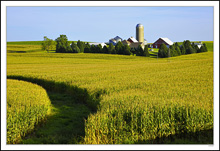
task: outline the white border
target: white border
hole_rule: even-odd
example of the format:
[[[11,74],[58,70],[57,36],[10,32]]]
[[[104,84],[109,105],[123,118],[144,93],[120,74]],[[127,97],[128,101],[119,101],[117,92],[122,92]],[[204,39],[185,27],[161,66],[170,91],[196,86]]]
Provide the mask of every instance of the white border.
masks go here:
[[[45,1],[47,2],[40,1],[42,2],[36,1],[8,1],[10,2],[5,1],[1,3],[5,6],[212,6],[216,5],[217,7],[218,2],[214,1],[215,2],[211,1],[176,1]]]
[[[130,150],[177,150],[181,149],[188,150],[219,150],[219,92],[219,31],[219,2],[217,1],[170,1],[108,1],[54,1],[8,1],[1,1],[1,116],[1,149],[6,150],[125,150],[123,149]],[[214,116],[214,145],[6,145],[6,110],[5,106],[6,106],[6,71],[6,23],[6,6],[214,6],[214,68],[214,101]]]

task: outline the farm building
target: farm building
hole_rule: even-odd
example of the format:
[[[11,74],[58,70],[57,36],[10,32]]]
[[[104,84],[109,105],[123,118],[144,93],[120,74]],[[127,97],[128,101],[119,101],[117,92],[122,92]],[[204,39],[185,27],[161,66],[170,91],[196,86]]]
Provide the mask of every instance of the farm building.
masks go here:
[[[148,44],[148,46],[147,44],[148,48],[153,48],[152,44]]]
[[[118,36],[117,36],[114,38],[110,39],[108,44],[112,43],[114,46],[120,41],[121,41],[123,45],[128,45],[132,48],[138,48],[139,45],[141,45],[141,46],[144,50],[144,46],[147,45],[147,41],[148,40],[144,39],[144,28],[142,24],[137,24],[136,27],[136,38],[138,39],[136,39],[133,37],[132,36],[126,40],[123,40],[122,42],[122,38]]]
[[[104,43],[89,43],[91,47],[92,45],[97,46],[100,44],[102,47],[102,48],[107,45]]]
[[[111,43],[115,46],[117,42],[116,41],[116,40],[112,38],[112,39],[109,40],[109,45]]]
[[[133,48],[137,49],[140,44],[143,49],[144,49],[145,46],[143,42],[134,42],[136,43],[131,43],[129,46],[131,47],[129,48]]]
[[[125,44],[129,45],[132,43],[126,40],[123,40],[122,43],[123,45],[127,45]]]
[[[114,46],[120,41],[122,41],[122,38],[118,36],[116,36],[116,37],[109,40],[109,45],[111,42]]]
[[[144,50],[144,46],[145,46],[143,42],[139,42],[134,38],[132,37],[127,40],[123,40],[122,43],[124,45],[129,45],[131,49],[132,48],[138,48],[139,45],[141,45],[141,46]]]
[[[167,38],[160,38],[152,44],[152,47],[155,48],[159,48],[162,43],[163,45],[163,43],[169,48],[172,44],[173,46],[173,42]]]
[[[143,45],[147,45],[147,40],[145,38],[143,43],[145,44]]]
[[[138,42],[135,38],[131,36],[132,37],[128,38],[127,42],[128,40],[130,43],[134,43]]]
[[[202,45],[203,45],[201,41],[198,43],[193,43],[198,46],[199,49]],[[192,44],[192,43],[191,42],[191,44]]]

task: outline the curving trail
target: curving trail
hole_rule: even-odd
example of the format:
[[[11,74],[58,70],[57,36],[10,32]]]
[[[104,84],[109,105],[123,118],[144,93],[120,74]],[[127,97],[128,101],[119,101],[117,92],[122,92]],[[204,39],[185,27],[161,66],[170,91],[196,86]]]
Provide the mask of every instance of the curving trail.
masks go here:
[[[48,92],[48,95],[51,101],[53,107],[52,108],[52,114],[45,123],[37,127],[36,130],[25,138],[23,140],[21,143],[28,144],[74,144],[83,143],[83,139],[85,134],[85,121],[83,121],[87,118],[91,111],[90,110],[86,105],[78,103],[72,102],[73,98],[72,97],[65,94],[50,92]]]
[[[85,121],[90,114],[95,112],[91,110],[89,106],[84,102],[78,99],[82,98],[75,97],[64,92],[57,92],[65,87],[58,84],[52,89],[48,87],[48,81],[43,81],[46,83],[42,84],[43,80],[39,79],[33,79],[25,77],[8,76],[7,79],[14,79],[21,80],[34,83],[40,85],[46,90],[49,97],[52,105],[51,114],[48,118],[46,122],[36,126],[35,131],[30,134],[25,136],[20,143],[23,144],[79,144],[83,143],[85,134]],[[74,89],[77,90],[79,89]]]

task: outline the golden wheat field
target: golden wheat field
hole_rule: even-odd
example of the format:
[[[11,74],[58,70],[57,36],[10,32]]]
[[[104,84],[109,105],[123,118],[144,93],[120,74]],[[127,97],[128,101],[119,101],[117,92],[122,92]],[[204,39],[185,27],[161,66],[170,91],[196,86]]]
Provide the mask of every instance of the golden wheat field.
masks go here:
[[[11,78],[24,80],[42,85],[52,91],[61,91],[70,95],[76,94],[74,87],[80,88],[84,92],[75,96],[81,101],[96,111],[91,113],[85,121],[85,135],[82,143],[87,144],[116,144],[148,142],[155,139],[184,133],[188,134],[200,131],[213,129],[213,52],[207,52],[162,59],[131,56],[100,54],[66,54],[41,52],[41,53],[31,52],[33,53],[7,53],[7,77]],[[39,95],[38,100],[44,99]],[[6,90],[9,94],[10,87]],[[89,94],[86,97],[82,94]],[[9,97],[15,97],[15,95]]]

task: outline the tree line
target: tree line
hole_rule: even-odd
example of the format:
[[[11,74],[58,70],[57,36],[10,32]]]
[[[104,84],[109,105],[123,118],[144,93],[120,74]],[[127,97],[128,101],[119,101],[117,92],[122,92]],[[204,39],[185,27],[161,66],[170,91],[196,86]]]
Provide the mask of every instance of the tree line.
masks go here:
[[[182,42],[184,43],[180,46],[179,45],[177,42],[172,45],[168,48],[167,47],[165,44],[161,44],[158,52],[158,57],[164,58],[168,57],[172,57],[182,55],[195,53],[206,52],[208,51],[207,47],[205,43],[199,48],[194,42],[192,43],[188,40]]]
[[[131,55],[150,57],[147,44],[143,49],[140,44],[137,49],[133,48],[132,48],[128,45],[123,45],[122,42],[119,41],[115,46],[111,43],[107,46],[105,46],[102,48],[101,44],[97,45],[98,46],[92,45],[91,46],[88,42],[86,43],[79,40],[78,39],[77,43],[73,42],[70,44],[66,35],[61,35],[55,40],[56,44],[56,53],[99,53],[112,54]],[[42,48],[45,50],[49,51],[49,48],[51,47],[45,47],[48,45],[52,45],[51,41],[52,40],[44,36],[44,40],[42,44]]]

